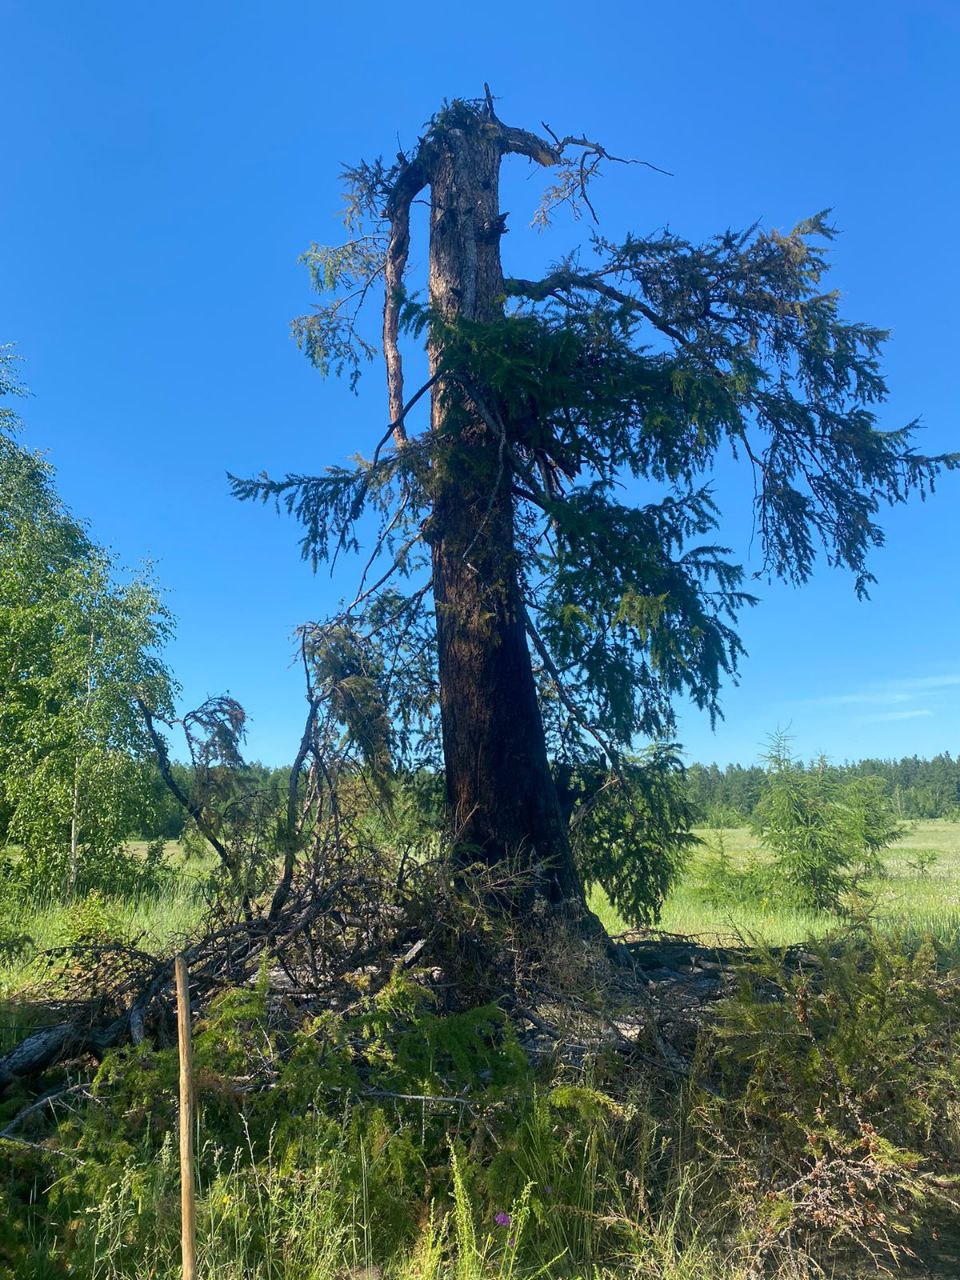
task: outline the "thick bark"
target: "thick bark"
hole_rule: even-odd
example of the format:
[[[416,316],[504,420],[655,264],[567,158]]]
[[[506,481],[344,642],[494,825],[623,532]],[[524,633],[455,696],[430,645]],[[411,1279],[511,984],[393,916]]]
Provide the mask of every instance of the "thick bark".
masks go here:
[[[551,775],[526,634],[516,547],[509,453],[495,416],[479,391],[473,393],[447,380],[434,388],[432,428],[444,438],[435,453],[432,475],[433,509],[430,525],[438,634],[442,731],[448,805],[463,860],[507,861],[534,873],[533,889],[553,901],[583,905],[583,896]],[[479,121],[473,126],[445,128],[435,137],[431,168],[430,297],[433,308],[448,320],[493,321],[502,313],[504,288],[500,257],[501,219],[498,186],[503,137]],[[436,372],[440,351],[431,350],[432,372]]]

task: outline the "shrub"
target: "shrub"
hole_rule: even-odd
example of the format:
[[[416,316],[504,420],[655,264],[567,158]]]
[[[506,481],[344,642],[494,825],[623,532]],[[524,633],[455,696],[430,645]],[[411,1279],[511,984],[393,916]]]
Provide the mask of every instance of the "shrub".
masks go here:
[[[727,850],[723,829],[717,829],[709,839],[706,856],[701,860],[697,873],[696,893],[711,906],[727,909],[741,909],[746,906],[761,909],[772,905],[782,897],[776,868],[754,856],[742,862],[734,862]]]
[[[905,860],[908,867],[921,877],[926,877],[931,869],[939,860],[940,854],[936,850],[920,848],[913,851]]]

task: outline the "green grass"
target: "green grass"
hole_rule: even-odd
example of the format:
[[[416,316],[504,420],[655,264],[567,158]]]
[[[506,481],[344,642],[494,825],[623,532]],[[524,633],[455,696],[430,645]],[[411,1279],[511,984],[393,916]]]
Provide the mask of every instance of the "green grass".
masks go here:
[[[0,1002],[29,986],[38,973],[37,952],[70,944],[83,934],[102,929],[112,938],[129,942],[148,952],[163,952],[175,938],[189,936],[206,910],[200,882],[210,865],[196,860],[186,862],[177,843],[169,842],[166,853],[174,873],[168,886],[158,893],[129,896],[95,895],[68,905],[53,898],[28,901],[0,900],[0,938],[26,938],[27,944],[20,952],[0,953]],[[136,852],[147,847],[135,841],[130,847]]]
[[[910,934],[927,933],[952,940],[960,931],[960,822],[933,820],[912,824],[903,839],[886,853],[887,874],[867,884],[874,903],[871,915],[881,927]],[[730,828],[721,832],[702,828],[696,833],[704,843],[695,851],[683,877],[666,902],[658,928],[665,931],[728,940],[740,937],[772,945],[787,945],[837,929],[837,920],[829,915],[802,912],[789,908],[762,910],[752,906],[739,910],[714,908],[704,902],[697,886],[702,862],[716,852],[719,834],[733,863],[763,856],[749,828]],[[624,932],[628,926],[600,891],[595,891],[590,902],[610,933]],[[937,853],[937,861],[921,876],[909,863],[919,849]]]

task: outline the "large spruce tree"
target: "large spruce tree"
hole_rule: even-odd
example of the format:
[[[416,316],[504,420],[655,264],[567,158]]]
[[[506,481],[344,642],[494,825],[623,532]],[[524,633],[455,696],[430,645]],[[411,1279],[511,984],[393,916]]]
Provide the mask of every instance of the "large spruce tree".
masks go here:
[[[765,574],[803,583],[819,557],[852,571],[861,594],[869,583],[868,552],[882,541],[878,509],[928,489],[952,457],[924,457],[912,448],[913,425],[880,431],[875,413],[887,390],[877,362],[884,331],[840,319],[837,294],[824,288],[824,244],[834,233],[821,213],[785,234],[753,227],[694,245],[667,231],[614,243],[597,234],[538,280],[503,274],[500,167],[512,155],[554,172],[537,217],[566,202],[592,215],[589,180],[609,156],[601,145],[579,137],[540,136],[502,123],[489,93],[483,101],[454,101],[434,116],[413,152],[349,170],[348,244],[311,250],[306,259],[327,301],[297,323],[298,336],[320,371],[358,371],[375,347],[357,319],[362,303],[381,287],[390,426],[367,458],[319,475],[233,482],[238,495],[282,503],[304,523],[303,552],[315,562],[363,544],[369,560],[356,598],[337,622],[339,653],[352,635],[357,670],[376,671],[395,700],[393,725],[401,738],[437,683],[449,826],[465,858],[518,859],[551,902],[579,901],[583,895],[549,759],[601,752],[613,768],[637,739],[669,736],[678,693],[715,715],[722,678],[734,671],[742,648],[733,624],[751,598],[742,588],[743,568],[709,540],[719,515],[707,480],[720,451],[731,451],[751,472]],[[419,301],[407,281],[412,205],[429,200],[429,294]],[[401,347],[417,337],[426,343],[430,376],[412,393],[404,384]],[[431,596],[435,665],[411,637],[423,637]],[[413,426],[429,395],[429,424],[416,433]],[[412,673],[422,676],[428,693],[414,696]]]

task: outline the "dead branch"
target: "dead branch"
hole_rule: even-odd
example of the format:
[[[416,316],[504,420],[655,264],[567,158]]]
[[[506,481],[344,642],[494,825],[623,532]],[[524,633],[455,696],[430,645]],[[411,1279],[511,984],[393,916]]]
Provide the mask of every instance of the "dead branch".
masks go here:
[[[410,236],[409,220],[411,202],[429,181],[428,153],[423,147],[411,162],[402,164],[389,199],[385,213],[390,229],[384,270],[385,292],[383,339],[387,377],[389,412],[393,428],[392,433],[399,449],[406,441],[407,435],[403,422],[404,415],[402,359],[398,345],[400,307],[403,294],[403,280],[409,252]]]

